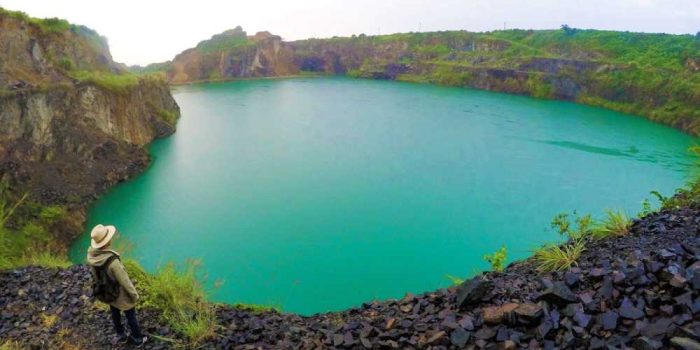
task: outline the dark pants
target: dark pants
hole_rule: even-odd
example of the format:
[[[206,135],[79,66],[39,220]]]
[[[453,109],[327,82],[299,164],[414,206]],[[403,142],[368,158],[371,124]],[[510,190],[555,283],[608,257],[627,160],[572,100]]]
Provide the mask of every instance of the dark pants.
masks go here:
[[[137,319],[136,318],[135,308],[124,311],[126,317],[127,323],[131,332],[130,336],[135,339],[142,339],[142,336]],[[116,332],[120,335],[125,335],[125,329],[122,323],[121,316],[121,310],[118,309],[112,306],[110,306],[111,315],[114,325]]]

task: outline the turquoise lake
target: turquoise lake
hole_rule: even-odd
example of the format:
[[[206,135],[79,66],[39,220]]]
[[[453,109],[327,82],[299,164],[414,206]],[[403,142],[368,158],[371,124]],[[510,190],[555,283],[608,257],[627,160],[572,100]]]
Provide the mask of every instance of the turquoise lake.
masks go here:
[[[212,292],[212,300],[277,305],[287,312],[306,314],[343,309],[374,299],[400,298],[407,292],[419,293],[450,285],[446,275],[465,277],[489,267],[482,257],[506,245],[509,261],[529,256],[539,245],[561,239],[548,225],[556,213],[576,211],[601,216],[605,208],[622,209],[635,216],[652,189],[669,195],[687,179],[693,160],[686,150],[697,140],[676,130],[637,117],[592,107],[475,90],[393,82],[331,78],[300,78],[192,85],[174,88],[173,93],[183,113],[175,135],[152,144],[153,166],[142,175],[116,187],[90,207],[88,229],[97,223],[114,224],[133,246],[128,255],[137,259],[150,271],[169,261],[202,258],[210,286],[217,279],[224,283]],[[87,232],[72,246],[71,257],[82,262],[89,239]]]

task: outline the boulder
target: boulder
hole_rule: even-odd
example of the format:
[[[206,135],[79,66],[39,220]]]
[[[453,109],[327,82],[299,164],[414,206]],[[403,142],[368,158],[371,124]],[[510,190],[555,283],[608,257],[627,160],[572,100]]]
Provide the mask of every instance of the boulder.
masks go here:
[[[464,308],[469,305],[483,301],[489,293],[493,287],[493,282],[486,280],[481,276],[477,276],[461,284],[457,296],[457,304],[460,308]]]

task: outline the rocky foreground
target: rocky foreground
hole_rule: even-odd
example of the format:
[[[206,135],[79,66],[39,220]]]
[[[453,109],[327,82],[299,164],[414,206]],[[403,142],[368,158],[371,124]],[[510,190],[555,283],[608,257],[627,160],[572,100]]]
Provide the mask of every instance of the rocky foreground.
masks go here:
[[[403,348],[450,349],[461,348],[488,349],[700,349],[700,209],[681,209],[657,214],[636,222],[628,236],[591,243],[576,267],[564,272],[536,274],[530,261],[513,264],[502,273],[490,272],[466,282],[461,286],[415,296],[410,294],[400,300],[367,303],[356,309],[307,317],[273,312],[259,313],[227,307],[217,309],[220,326],[216,336],[198,347],[222,349]],[[0,340],[16,339],[30,348],[115,348],[108,312],[90,300],[90,279],[87,266],[74,266],[64,270],[29,267],[0,274]],[[158,320],[157,311],[141,309],[140,316],[143,328],[152,336],[146,348],[157,349],[173,348],[177,336]]]

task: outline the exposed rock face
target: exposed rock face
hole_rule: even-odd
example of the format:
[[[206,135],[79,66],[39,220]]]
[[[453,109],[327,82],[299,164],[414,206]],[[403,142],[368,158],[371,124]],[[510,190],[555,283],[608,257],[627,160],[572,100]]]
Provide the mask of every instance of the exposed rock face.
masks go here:
[[[556,31],[508,31],[501,34],[458,32],[412,33],[370,37],[362,35],[347,38],[314,39],[286,42],[265,32],[248,38],[240,28],[222,33],[177,56],[171,64],[163,63],[156,66],[167,72],[168,78],[173,83],[255,77],[276,77],[308,72],[331,74],[347,74],[356,77],[424,82],[575,101],[642,115],[700,136],[700,89],[695,74],[700,66],[700,42],[689,36],[668,36],[651,34],[580,31],[568,36]],[[642,67],[633,58],[642,55],[651,55]],[[670,56],[658,57],[649,52],[667,52]],[[653,66],[659,62],[672,68]],[[664,81],[680,82],[667,85]]]
[[[209,40],[201,42],[197,47],[184,51],[173,59],[168,72],[169,80],[174,83],[181,83],[204,80],[209,80],[279,76],[296,74],[300,71],[293,61],[293,53],[289,47],[282,42],[281,37],[273,35],[268,32],[260,32],[250,37],[238,26],[236,29],[230,30],[214,36]]]
[[[115,89],[72,78],[76,74],[96,74],[116,79],[124,78],[125,73],[112,60],[104,39],[86,27],[72,26],[64,30],[48,31],[24,18],[0,12],[0,178],[9,182],[15,192],[29,192],[33,200],[46,204],[61,204],[67,206],[71,214],[79,221],[83,219],[85,205],[116,182],[123,181],[144,169],[149,163],[148,153],[143,147],[154,139],[174,133],[173,119],[179,117],[179,108],[172,97],[165,81],[135,78]],[[69,237],[80,232],[65,232]],[[166,121],[164,114],[172,117]]]

